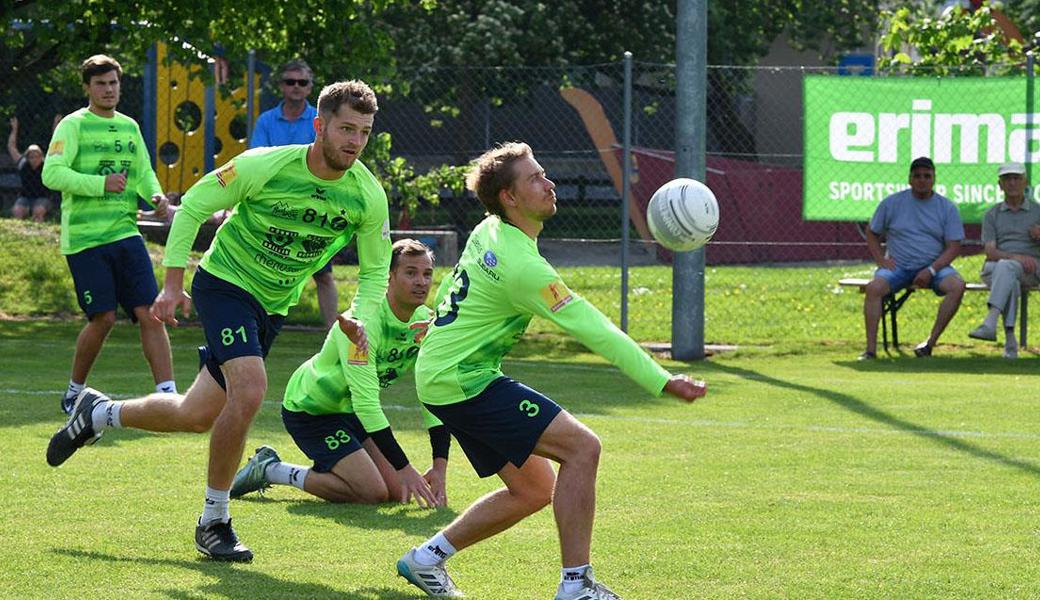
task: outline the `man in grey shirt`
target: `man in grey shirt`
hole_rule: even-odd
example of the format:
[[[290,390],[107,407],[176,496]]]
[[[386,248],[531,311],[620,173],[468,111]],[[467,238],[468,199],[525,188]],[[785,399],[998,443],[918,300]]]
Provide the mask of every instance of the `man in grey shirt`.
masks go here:
[[[933,161],[925,156],[912,160],[908,182],[911,188],[889,195],[878,206],[865,233],[868,249],[878,268],[873,279],[865,287],[864,313],[866,332],[866,351],[860,356],[861,360],[875,358],[878,323],[882,313],[882,301],[885,296],[910,286],[920,289],[931,288],[942,300],[930,336],[913,350],[917,357],[928,357],[942,332],[958,310],[966,285],[951,263],[958,256],[964,235],[962,223],[956,207],[950,200],[934,192],[935,170]],[[882,237],[887,241],[887,253],[881,248]]]
[[[1009,161],[998,168],[999,185],[1006,199],[988,210],[983,220],[982,237],[986,259],[980,277],[991,289],[988,299],[989,311],[982,324],[969,333],[969,337],[996,342],[998,317],[1002,314],[1004,318],[1005,341],[1004,358],[1016,359],[1018,349],[1014,333],[1014,327],[1022,285],[1035,286],[1039,283],[1037,270],[1040,254],[1040,206],[1026,200],[1025,191],[1027,183],[1024,164]]]

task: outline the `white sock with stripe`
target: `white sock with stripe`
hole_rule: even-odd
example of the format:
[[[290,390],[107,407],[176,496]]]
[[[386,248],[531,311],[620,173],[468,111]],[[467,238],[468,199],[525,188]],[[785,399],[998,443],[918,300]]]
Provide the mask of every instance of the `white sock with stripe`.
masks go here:
[[[416,549],[415,556],[415,560],[422,565],[430,566],[446,560],[455,554],[457,551],[451,543],[446,539],[442,532],[438,533]]]
[[[272,484],[283,485],[292,485],[302,490],[304,489],[304,482],[311,469],[307,467],[284,462],[276,462],[269,465],[266,470],[265,475],[266,479]]]
[[[229,508],[230,490],[217,490],[206,486],[204,510],[200,520],[201,524],[205,526],[217,521],[226,522],[230,520]]]
[[[121,402],[106,401],[96,404],[92,412],[92,421],[95,434],[99,433],[105,429],[110,428],[121,428],[121,419],[120,421],[121,406]]]
[[[561,571],[561,587],[563,592],[569,593],[581,589],[584,582],[584,577],[590,566],[588,563],[577,567],[563,567]]]

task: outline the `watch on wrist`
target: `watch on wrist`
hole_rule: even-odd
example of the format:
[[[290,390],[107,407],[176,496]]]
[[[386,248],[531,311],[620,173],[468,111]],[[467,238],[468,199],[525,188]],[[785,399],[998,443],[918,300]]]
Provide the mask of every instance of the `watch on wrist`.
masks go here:
[[[937,272],[933,266],[929,265],[927,268],[930,273],[933,277],[935,276]]]

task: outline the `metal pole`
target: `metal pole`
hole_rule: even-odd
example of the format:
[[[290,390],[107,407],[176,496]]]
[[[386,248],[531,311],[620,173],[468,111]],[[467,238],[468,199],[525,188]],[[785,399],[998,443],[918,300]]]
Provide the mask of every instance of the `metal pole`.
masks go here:
[[[157,163],[156,143],[157,129],[157,46],[153,43],[147,51],[147,60],[144,71],[143,84],[143,109],[141,127],[144,140],[154,169]]]
[[[631,182],[631,132],[632,110],[632,64],[633,54],[627,50],[624,54],[624,85],[623,108],[624,115],[623,134],[623,168],[621,210],[621,270],[620,327],[622,331],[628,333],[628,300],[629,234],[630,224],[629,201]]]
[[[675,176],[705,181],[705,146],[707,19],[707,0],[678,0],[677,9],[676,59],[677,104]],[[704,248],[689,252],[675,253],[673,264],[672,357],[681,361],[704,358]]]
[[[247,98],[246,107],[247,145],[251,141],[254,125],[254,95],[255,91],[254,87],[255,75],[255,58],[256,52],[253,48],[248,51],[247,72],[247,84],[246,82]]]
[[[210,59],[209,62],[210,73],[213,78],[210,85],[206,86],[204,100],[205,107],[204,122],[205,126],[204,135],[204,170],[208,173],[214,169],[215,157],[215,135],[216,131],[215,108],[215,101],[217,84],[216,71],[216,61]]]

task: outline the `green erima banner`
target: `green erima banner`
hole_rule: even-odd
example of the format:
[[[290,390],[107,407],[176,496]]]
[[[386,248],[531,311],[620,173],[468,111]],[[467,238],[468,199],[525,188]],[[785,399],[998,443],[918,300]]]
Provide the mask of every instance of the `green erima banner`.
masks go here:
[[[812,75],[804,78],[804,177],[803,216],[805,220],[850,221],[868,222],[882,198],[908,187],[909,164],[917,156],[930,156],[936,165],[936,191],[955,202],[965,223],[980,223],[986,210],[1004,199],[998,185],[997,168],[1005,161],[1027,162],[1027,145],[1034,154],[1040,149],[1040,130],[1028,126],[1040,126],[1040,114],[1028,115],[1034,104],[1026,102],[1027,86],[1026,78],[873,78]],[[1031,191],[1034,201],[1038,198],[1036,187]]]

